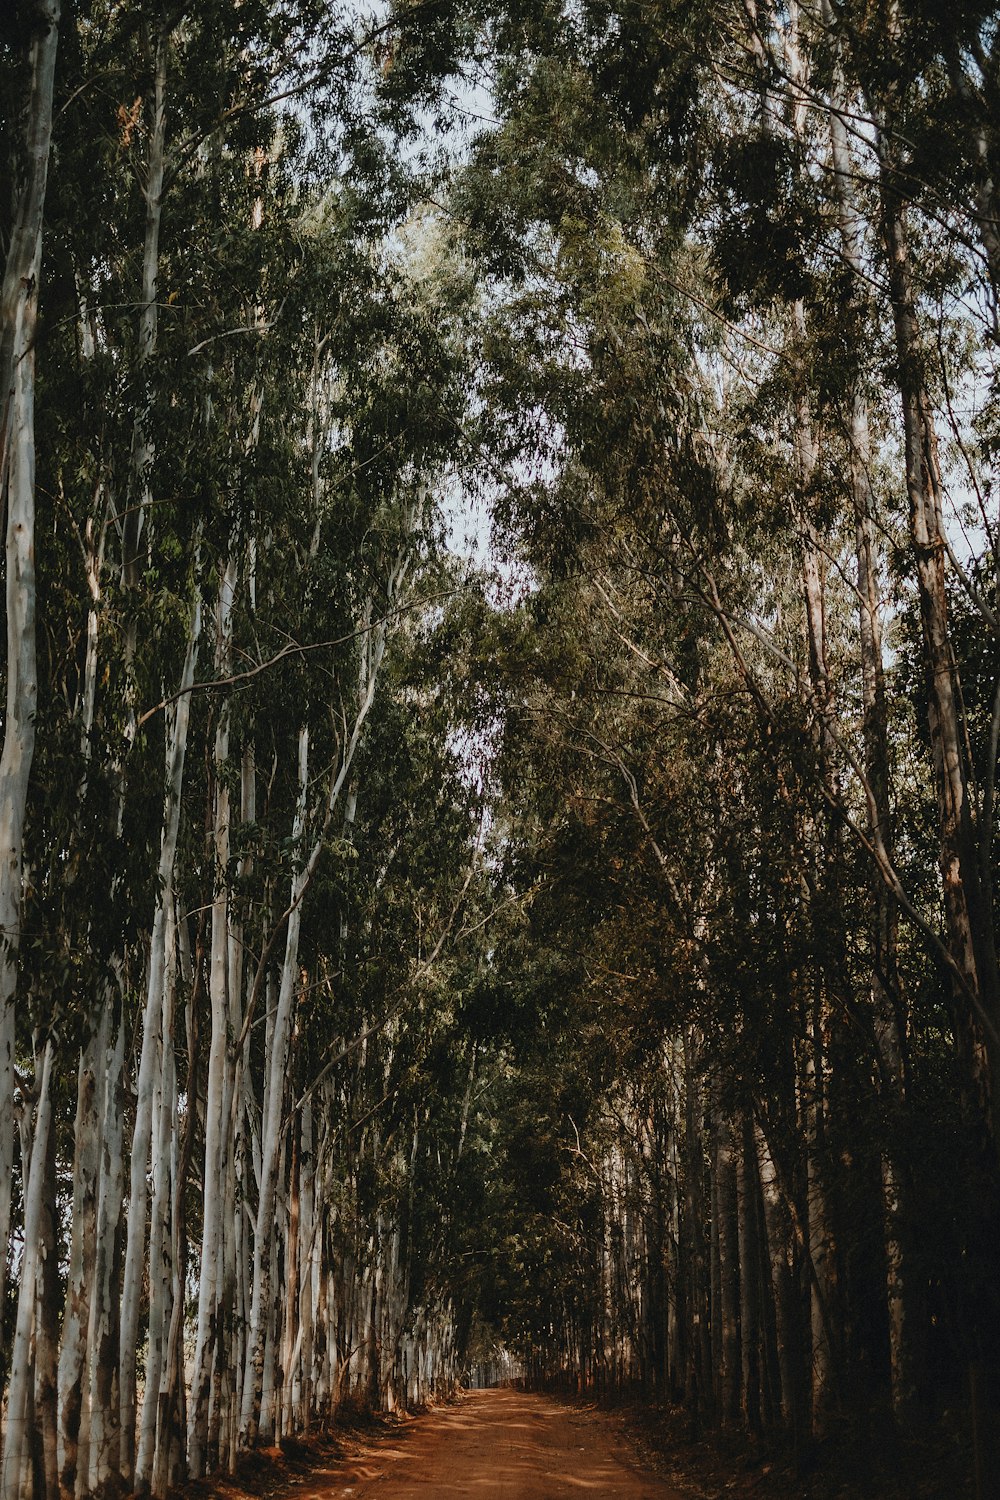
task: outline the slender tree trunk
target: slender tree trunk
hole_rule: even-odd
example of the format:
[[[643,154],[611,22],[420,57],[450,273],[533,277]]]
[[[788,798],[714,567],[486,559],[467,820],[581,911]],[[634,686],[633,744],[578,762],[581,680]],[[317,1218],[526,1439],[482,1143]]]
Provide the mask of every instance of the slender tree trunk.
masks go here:
[[[850,482],[855,521],[868,821],[873,844],[895,864],[894,835],[890,804],[890,760],[874,503],[872,488],[873,456],[867,403],[856,378],[849,393],[848,433]],[[876,871],[872,883],[876,909],[872,1005],[882,1091],[890,1106],[890,1137],[900,1130],[906,1088],[905,1034],[898,962],[898,907],[885,882]],[[910,1421],[916,1404],[916,1354],[905,1230],[904,1179],[890,1138],[882,1153],[892,1400],[897,1417]],[[854,169],[846,120],[847,94],[839,59],[835,63],[832,101],[829,116],[834,189],[843,255],[853,274],[858,293],[864,284],[861,223],[854,199]],[[829,0],[824,0],[824,20],[832,27],[834,19]]]
[[[70,1232],[70,1251],[58,1376],[59,1422],[59,1488],[61,1500],[75,1500],[87,1349],[86,1342],[96,1249],[97,1186],[100,1140],[99,1086],[98,1069],[105,1063],[106,1027],[99,1024],[93,1029],[80,1056],[74,1140],[72,1221]]]
[[[34,1359],[34,1416],[38,1446],[38,1456],[34,1471],[47,1500],[56,1500],[59,1490],[58,1439],[58,1309],[60,1297],[57,1232],[56,1129],[50,1127],[46,1137],[43,1163],[41,1218],[39,1232],[39,1252]]]
[[[737,1185],[737,1158],[731,1122],[719,1111],[715,1117],[715,1180],[717,1216],[719,1294],[717,1307],[719,1370],[719,1416],[724,1425],[733,1427],[739,1420],[741,1405],[740,1291],[739,1216]]]
[[[684,1173],[685,1203],[689,1245],[689,1284],[691,1333],[689,1343],[688,1404],[696,1430],[701,1420],[701,1407],[711,1404],[709,1302],[702,1197],[701,1101],[696,1063],[696,1040],[693,1028],[687,1027],[683,1035],[685,1168]]]
[[[123,577],[127,586],[134,588],[138,582],[141,540],[150,499],[148,476],[155,452],[151,428],[150,366],[155,352],[158,324],[159,249],[166,165],[167,78],[171,23],[163,16],[154,37],[153,88],[149,126],[146,178],[143,190],[145,217],[139,320],[138,373],[142,389],[132,426],[131,489],[127,511],[122,522]],[[133,633],[128,650],[134,651],[135,638]]]
[[[836,827],[830,826],[816,830],[820,845],[822,906],[809,889],[814,931],[816,982],[809,1039],[811,1054],[807,1064],[809,1089],[807,1145],[809,1188],[809,1235],[813,1269],[813,1419],[817,1432],[823,1432],[837,1400],[838,1368],[830,1337],[837,1297],[836,1264],[832,1206],[827,1184],[824,1155],[827,1078],[827,1036],[832,1024],[828,992],[841,979],[821,914],[834,896],[835,869],[838,856]],[[805,308],[800,300],[793,306],[793,321],[798,344],[795,430],[802,551],[802,577],[812,708],[816,715],[821,774],[831,808],[840,804],[831,727],[834,710],[827,653],[824,565],[809,500],[818,454],[800,354],[806,338]]]
[[[268,1279],[269,1299],[265,1309],[266,1324],[261,1382],[261,1413],[258,1435],[264,1442],[273,1442],[276,1436],[277,1409],[279,1386],[277,1351],[279,1336],[278,1300],[280,1295],[279,1256],[286,1226],[282,1220],[276,1223],[267,1252],[269,1256]],[[285,1144],[283,1139],[279,1177],[284,1175]],[[248,1347],[248,1376],[250,1351]]]
[[[219,1334],[219,1316],[222,1292],[220,1247],[223,1234],[224,1195],[222,1187],[226,1156],[225,1134],[228,1121],[225,1115],[229,1012],[229,903],[228,874],[230,839],[229,758],[229,713],[227,703],[220,706],[214,746],[215,804],[213,839],[213,877],[215,884],[212,912],[210,973],[211,1031],[205,1110],[204,1199],[197,1328],[189,1419],[189,1471],[192,1478],[200,1478],[207,1470],[210,1433],[212,1371]],[[223,678],[231,671],[232,629],[231,616],[236,584],[235,559],[227,559],[220,581],[216,626],[216,673]]]
[[[89,1453],[84,1453],[89,1475],[84,1488],[98,1494],[119,1479],[119,1403],[117,1397],[119,1334],[119,1268],[123,1187],[123,1070],[125,1039],[124,1019],[118,1021],[115,1040],[106,1050],[102,1104],[101,1147],[95,1264],[88,1331],[88,1393]],[[111,1022],[109,1005],[108,1030]]]
[[[288,1045],[298,963],[298,951],[302,904],[307,864],[293,876],[291,908],[287,921],[285,952],[267,1067],[267,1093],[262,1131],[260,1187],[254,1237],[253,1286],[246,1369],[240,1425],[243,1445],[253,1446],[260,1422],[265,1337],[265,1314],[270,1298],[270,1244],[273,1226]],[[293,829],[293,847],[300,848],[304,837],[308,783],[308,731],[303,728],[299,735],[299,794]]]
[[[301,1215],[300,1192],[300,1138],[294,1117],[290,1126],[291,1154],[288,1205],[288,1229],[285,1284],[284,1336],[281,1351],[281,1364],[283,1372],[281,1428],[284,1435],[289,1435],[295,1430],[294,1388],[295,1384],[294,1367],[296,1359],[299,1291],[300,1285],[300,1225]]]
[[[826,1150],[825,1051],[823,1043],[823,1001],[817,998],[814,1002],[807,1047],[804,1111],[806,1127],[806,1154],[808,1225],[808,1252],[811,1263],[811,1355],[813,1431],[819,1436],[824,1436],[838,1406],[838,1374],[834,1336],[837,1283],[836,1244],[826,1180]]]
[[[299,1426],[303,1432],[309,1431],[314,1413],[314,1353],[315,1315],[319,1300],[319,1269],[322,1244],[319,1231],[322,1220],[322,1201],[316,1186],[322,1187],[322,1182],[317,1183],[313,1137],[313,1101],[308,1097],[301,1106],[300,1191],[302,1230],[302,1263],[300,1275],[301,1292],[299,1317],[301,1350],[300,1369]],[[316,1212],[318,1195],[320,1197],[318,1217]]]
[[[810,1434],[810,1422],[805,1399],[804,1342],[794,1243],[794,1228],[781,1187],[772,1152],[763,1129],[758,1125],[754,1130],[762,1194],[765,1232],[775,1313],[777,1350],[782,1412],[793,1439],[796,1455],[802,1460]]]
[[[135,1476],[135,1493],[144,1495],[151,1488],[157,1419],[171,1317],[174,1282],[171,1248],[172,1157],[175,1151],[177,1101],[174,1023],[176,948],[174,894],[168,892],[162,1012],[158,1076],[156,1080],[157,1106],[155,1112],[156,1127],[153,1138],[152,1187],[148,1273],[149,1291],[149,1324],[145,1378]]]
[[[898,383],[903,413],[905,472],[918,593],[938,817],[939,849],[949,950],[952,958],[958,1040],[971,1098],[995,1154],[1000,1136],[1000,990],[993,916],[983,899],[976,826],[964,749],[958,673],[951,637],[945,567],[947,547],[943,515],[943,492],[935,422],[924,374],[924,357],[910,262],[905,199],[894,134],[881,127],[878,133],[882,234],[886,254],[895,333]]]
[[[192,687],[196,668],[200,631],[200,596],[197,591],[178,697],[169,714],[166,739],[166,790],[157,878],[156,906],[151,941],[134,1125],[130,1161],[130,1188],[121,1313],[119,1390],[121,1405],[121,1460],[123,1480],[131,1484],[135,1473],[136,1366],[140,1295],[146,1271],[146,1221],[156,1073],[164,1049],[172,1048],[172,1037],[162,1036],[163,1017],[168,1008],[168,978],[172,961],[174,879]],[[153,1161],[154,1174],[162,1168]]]
[[[235,1039],[228,1068],[233,1093],[229,1104],[231,1145],[227,1178],[227,1220],[232,1226],[232,1233],[226,1236],[226,1253],[223,1277],[227,1315],[231,1320],[230,1346],[227,1357],[231,1375],[228,1393],[229,1414],[227,1420],[229,1467],[235,1467],[239,1436],[239,1422],[246,1354],[246,1326],[248,1318],[247,1280],[246,1209],[249,1171],[248,1140],[252,1096],[250,1038],[246,1036],[239,1056]],[[237,1040],[243,1034],[244,994],[244,909],[238,898],[232,902],[229,947],[229,994],[231,1035]],[[245,828],[256,822],[256,769],[253,745],[247,741],[242,753],[240,819]],[[251,854],[244,852],[237,863],[236,890],[246,889],[254,865]],[[253,599],[253,575],[251,571],[250,594]]]
[[[994,334],[998,332],[998,300],[1000,296],[1000,197],[991,163],[995,158],[997,139],[995,115],[989,104],[972,84],[957,48],[953,43],[948,52],[948,70],[957,104],[965,110],[971,109],[979,114],[979,121],[971,125],[971,131],[976,165],[974,171],[975,227],[986,258],[991,297]]]
[[[747,1429],[756,1435],[761,1429],[762,1370],[761,1364],[763,1315],[760,1298],[761,1290],[759,1230],[757,1208],[756,1160],[751,1155],[747,1128],[742,1128],[740,1134],[737,1157],[738,1204],[738,1238],[740,1262],[740,1307],[743,1411]]]
[[[158,891],[136,1092],[136,1112],[130,1168],[130,1187],[121,1313],[119,1391],[121,1406],[121,1471],[124,1482],[130,1486],[134,1475],[136,1407],[135,1364],[141,1284],[145,1258],[148,1193],[147,1185],[152,1115],[153,1079],[162,1002],[165,855],[171,855],[166,885],[172,880],[173,854],[165,819],[161,851]],[[166,135],[167,30],[161,25],[155,39],[154,82],[144,196],[146,208],[140,305],[138,366],[140,379],[146,381],[155,347],[158,314],[157,289]],[[149,499],[148,475],[154,454],[150,429],[150,399],[144,394],[135,413],[132,440],[130,501],[122,523],[123,574],[126,585],[134,589],[138,581],[140,536]],[[126,659],[129,670],[134,657],[138,611],[133,607],[127,628]],[[125,737],[130,743],[135,734],[135,695],[130,686],[125,692],[129,721]]]
[[[167,1334],[163,1376],[158,1402],[151,1491],[157,1500],[164,1500],[169,1485],[183,1476],[186,1458],[185,1363],[183,1343],[187,1257],[187,1241],[184,1202],[193,1149],[197,1090],[197,1037],[198,987],[203,970],[200,937],[194,962],[190,953],[186,920],[175,921],[181,975],[186,992],[187,1069],[186,1078],[187,1103],[181,1140],[174,1131],[171,1143],[171,1238],[170,1259],[173,1278],[170,1321]]]
[[[43,1246],[45,1202],[45,1182],[49,1161],[49,1135],[51,1127],[51,1077],[54,1047],[50,1037],[44,1045],[38,1079],[37,1099],[29,1165],[25,1173],[24,1237],[5,1425],[6,1432],[0,1481],[1,1500],[22,1500],[22,1473],[29,1451],[33,1378],[32,1353],[36,1332],[38,1285]]]
[[[37,29],[31,47],[25,181],[17,205],[4,271],[0,323],[0,495],[6,499],[6,699],[0,767],[0,1239],[0,1306],[4,1305],[7,1253],[10,1233],[14,1124],[15,1001],[22,892],[23,830],[34,748],[37,677],[35,630],[35,439],[34,418],[35,340],[45,198],[52,128],[54,78],[60,11],[58,0],[39,0],[34,9]]]

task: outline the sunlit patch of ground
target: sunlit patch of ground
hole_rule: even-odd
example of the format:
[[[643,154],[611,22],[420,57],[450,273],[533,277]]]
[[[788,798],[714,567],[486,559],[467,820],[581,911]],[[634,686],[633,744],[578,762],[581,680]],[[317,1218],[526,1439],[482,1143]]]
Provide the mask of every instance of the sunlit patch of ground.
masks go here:
[[[263,1447],[240,1457],[235,1474],[192,1482],[172,1491],[171,1500],[284,1500],[329,1500],[330,1493],[344,1493],[344,1486],[358,1486],[379,1473],[378,1460],[395,1440],[401,1439],[416,1418],[352,1412],[326,1430],[307,1437],[286,1440],[279,1446]]]
[[[455,1495],[550,1495],[594,1494],[596,1500],[619,1493],[624,1468],[629,1471],[622,1494],[669,1492],[686,1500],[973,1500],[970,1436],[959,1418],[946,1418],[907,1442],[872,1424],[866,1432],[847,1422],[801,1466],[776,1444],[714,1434],[692,1437],[689,1418],[681,1411],[628,1402],[609,1410],[585,1399],[538,1397],[538,1410],[530,1410],[531,1397],[499,1402],[502,1428],[489,1426],[489,1402],[475,1397],[422,1418],[354,1417],[326,1433],[245,1456],[236,1476],[185,1486],[175,1500],[353,1500],[386,1495],[398,1488],[436,1500]],[[554,1427],[560,1434],[557,1448],[543,1446],[553,1435],[536,1434],[536,1426]],[[486,1448],[490,1461],[476,1467]]]

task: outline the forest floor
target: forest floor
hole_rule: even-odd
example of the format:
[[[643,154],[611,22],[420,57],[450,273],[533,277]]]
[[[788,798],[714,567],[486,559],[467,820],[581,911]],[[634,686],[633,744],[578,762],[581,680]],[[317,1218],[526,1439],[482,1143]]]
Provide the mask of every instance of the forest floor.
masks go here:
[[[455,1402],[435,1407],[420,1418],[353,1431],[334,1444],[286,1444],[281,1462],[276,1452],[242,1463],[235,1479],[189,1485],[182,1493],[189,1499],[244,1500],[288,1495],[289,1500],[490,1500],[577,1500],[589,1495],[595,1500],[690,1500],[692,1490],[680,1488],[646,1467],[622,1421],[593,1407],[552,1396],[504,1389],[465,1393]]]
[[[967,1445],[959,1428],[942,1427],[906,1445],[845,1432],[817,1452],[810,1472],[803,1475],[786,1455],[761,1445],[692,1438],[685,1417],[634,1403],[604,1410],[591,1401],[503,1389],[467,1393],[416,1418],[367,1418],[339,1427],[329,1435],[245,1456],[235,1478],[198,1482],[179,1492],[187,1500],[453,1500],[550,1500],[589,1495],[595,1500],[963,1500],[973,1494]]]
[[[653,1407],[646,1403],[627,1403],[615,1408],[615,1416],[645,1462],[680,1487],[691,1500],[972,1500],[974,1488],[971,1442],[966,1423],[950,1415],[926,1427],[919,1437],[904,1440],[886,1427],[873,1423],[868,1430],[847,1422],[814,1450],[807,1465],[798,1464],[787,1448],[765,1440],[753,1442],[741,1434],[728,1435],[715,1431],[700,1437],[692,1436],[690,1418],[682,1409]]]

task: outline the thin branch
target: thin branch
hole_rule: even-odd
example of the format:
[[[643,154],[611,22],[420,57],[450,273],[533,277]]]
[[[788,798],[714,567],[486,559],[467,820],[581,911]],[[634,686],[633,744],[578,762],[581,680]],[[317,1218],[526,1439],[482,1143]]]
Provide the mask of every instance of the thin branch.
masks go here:
[[[137,729],[186,694],[238,686],[255,678],[291,656],[306,655],[319,651],[331,650],[374,632],[395,618],[425,605],[429,605],[454,596],[459,590],[451,589],[416,599],[397,607],[375,621],[340,637],[308,644],[292,641],[266,660],[230,676],[197,682],[168,696],[144,712],[137,721]]]

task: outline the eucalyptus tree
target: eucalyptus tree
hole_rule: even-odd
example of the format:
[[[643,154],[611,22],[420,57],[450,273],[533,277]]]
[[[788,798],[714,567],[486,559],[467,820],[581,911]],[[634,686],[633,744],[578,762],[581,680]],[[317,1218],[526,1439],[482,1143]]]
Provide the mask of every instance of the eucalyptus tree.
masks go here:
[[[911,1154],[922,1090],[946,1060],[929,1040],[944,996],[936,966],[953,976],[956,1038],[973,1117],[989,1135],[989,1100],[968,1038],[989,1016],[961,964],[955,913],[941,908],[924,824],[929,774],[918,714],[962,674],[948,619],[945,572],[983,597],[950,543],[938,484],[934,584],[917,580],[912,598],[939,601],[921,649],[935,692],[915,705],[906,674],[882,661],[881,632],[910,641],[910,576],[902,560],[927,542],[915,506],[907,523],[893,476],[918,473],[908,458],[904,369],[919,370],[926,432],[948,417],[950,454],[979,487],[983,452],[954,415],[955,381],[977,382],[987,359],[973,316],[933,303],[969,276],[990,304],[960,200],[931,159],[880,160],[865,120],[876,118],[885,152],[907,151],[928,103],[971,79],[970,110],[987,74],[992,33],[982,17],[923,30],[916,16],[897,18],[898,56],[862,17],[746,7],[705,19],[697,46],[679,19],[550,7],[507,15],[494,32],[499,128],[482,132],[454,199],[467,244],[495,285],[498,305],[484,342],[487,398],[506,414],[493,451],[516,464],[501,503],[509,535],[541,577],[536,617],[548,650],[570,657],[565,682],[553,693],[550,666],[538,666],[538,750],[570,810],[582,793],[598,806],[621,805],[643,857],[655,860],[670,988],[679,981],[672,923],[691,872],[654,792],[690,758],[724,790],[683,942],[693,944],[696,1009],[667,1029],[661,1092],[675,1101],[677,1251],[687,1302],[681,1321],[689,1394],[705,1388],[701,1327],[710,1327],[718,1404],[733,1413],[734,1299],[744,1297],[740,1400],[749,1427],[781,1417],[802,1439],[808,1424],[802,1393],[808,1367],[817,1428],[848,1391],[847,1371],[889,1359],[896,1411],[912,1410],[919,1340],[931,1338],[925,1265],[910,1273],[899,1240],[936,1171]],[[906,257],[909,290],[888,280],[886,192],[919,218],[921,255]],[[965,1196],[959,1212],[973,1242],[988,1223],[996,1169],[978,1157],[985,1197]],[[987,747],[951,757],[972,827],[977,766],[996,760]],[[939,372],[926,334],[902,347],[897,313],[908,305],[938,333]],[[981,129],[963,172],[989,197],[989,148]],[[870,1340],[854,1311],[876,1300],[885,1306],[892,1338]],[[702,1113],[714,1118],[710,1203],[699,1202],[704,1180]],[[876,97],[882,86],[911,111],[902,136]],[[552,850],[553,793],[541,790],[540,847]],[[905,399],[898,409],[875,372],[888,357]],[[651,674],[642,684],[616,678],[622,652]],[[601,624],[564,610],[564,579]],[[965,925],[988,958],[990,918]],[[590,923],[569,920],[563,939],[576,948]],[[847,351],[835,332],[846,303],[853,343]],[[887,535],[896,577],[877,556],[877,534]],[[958,744],[962,714],[956,689],[947,715]],[[738,1200],[743,1219],[732,1233],[723,1206]],[[943,1128],[956,1128],[954,1107],[938,1101]],[[802,1292],[812,1296],[810,1326],[801,1325]],[[911,697],[890,712],[891,686]],[[849,1188],[839,1162],[859,1164]]]
[[[58,273],[44,314],[54,361],[42,406],[47,431],[43,568],[47,647],[36,722],[45,728],[31,794],[32,879],[18,984],[34,998],[11,1038],[11,1062],[40,1053],[36,1150],[25,1113],[16,1183],[26,1207],[16,1350],[4,1447],[5,1493],[88,1493],[122,1481],[160,1494],[188,1468],[233,1464],[243,1407],[246,1442],[259,1421],[260,1380],[281,1338],[306,1349],[297,1387],[281,1393],[286,1425],[329,1410],[339,1388],[338,1345],[312,1336],[320,1283],[331,1288],[329,1195],[342,1141],[312,1116],[311,1091],[333,1085],[297,1072],[303,922],[323,886],[317,881],[359,805],[358,760],[392,647],[406,617],[424,610],[436,516],[435,479],[457,445],[461,403],[450,311],[413,281],[384,237],[411,205],[406,168],[392,162],[373,92],[351,94],[371,31],[351,17],[329,23],[321,55],[304,44],[315,17],[304,7],[118,10],[91,7],[69,29],[54,210]],[[374,1285],[396,1278],[383,1338],[390,1369],[410,1325],[400,1222],[403,1198],[377,1206],[379,1253],[357,1274],[375,1317]],[[452,1309],[427,1296],[416,1390],[455,1359]],[[300,1244],[299,1292],[314,1299],[304,1325],[289,1310],[289,1160],[296,1197],[311,1202],[312,1235]],[[80,1060],[72,1133],[52,1111],[73,1111],[57,1058]],[[343,937],[331,929],[309,961],[320,984]],[[73,1158],[73,1221],[64,1218],[56,1183]],[[28,1456],[23,1439],[32,1402],[45,1446]],[[58,1341],[60,1243],[69,1263],[60,1349]],[[420,923],[412,963],[433,970]],[[339,182],[310,186],[331,161],[340,156]],[[194,1386],[188,1391],[184,1343],[195,1339]],[[196,1281],[200,1316],[188,1327],[187,1296]],[[279,117],[276,94],[307,102]],[[87,178],[98,213],[79,212]],[[50,64],[52,31],[34,49]],[[313,1128],[323,1153],[308,1166]],[[393,1020],[371,1016],[372,1038]],[[439,953],[455,923],[442,919]]]
[[[14,189],[0,304],[0,376],[2,399],[0,426],[0,487],[6,511],[6,693],[0,783],[3,810],[0,831],[0,930],[4,946],[0,962],[0,1247],[0,1308],[5,1299],[14,1140],[15,1010],[24,877],[24,826],[34,748],[37,695],[35,538],[35,416],[36,337],[46,195],[51,146],[60,6],[41,3],[21,18],[29,41],[27,89],[9,116],[24,128],[4,143],[11,163]],[[15,1437],[9,1463],[4,1455],[3,1492],[13,1494],[18,1483],[27,1418],[26,1385],[37,1238],[29,1246],[19,1297],[10,1418]],[[25,1183],[24,1198],[36,1226],[39,1213],[51,1066],[51,1052],[47,1041],[39,1082],[39,1173],[34,1184]],[[7,60],[9,86],[14,83],[16,65]]]

